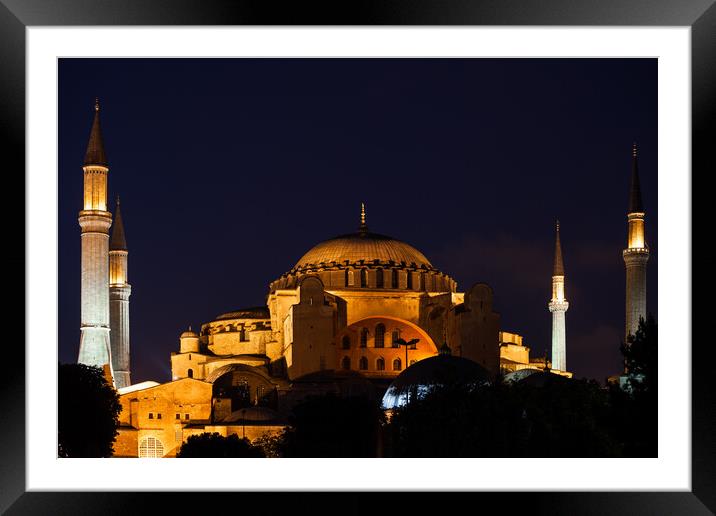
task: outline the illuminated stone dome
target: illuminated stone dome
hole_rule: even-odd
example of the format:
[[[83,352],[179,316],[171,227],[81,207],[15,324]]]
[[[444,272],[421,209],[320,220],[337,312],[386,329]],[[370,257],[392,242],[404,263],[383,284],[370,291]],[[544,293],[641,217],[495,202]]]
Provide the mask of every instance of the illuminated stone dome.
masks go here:
[[[373,264],[376,260],[380,263],[391,263],[418,268],[433,269],[432,264],[422,253],[412,246],[404,242],[381,234],[366,232],[356,232],[356,233],[339,236],[319,243],[302,256],[295,265],[295,269],[332,263],[343,264],[358,264],[362,263]]]
[[[290,270],[270,284],[270,293],[282,289],[291,289],[296,288],[302,276],[311,275],[318,276],[327,290],[349,289],[398,290],[418,292],[457,292],[457,284],[452,278],[436,269],[421,251],[406,243],[391,237],[369,231],[365,221],[365,210],[362,206],[361,215],[361,223],[357,232],[339,236],[320,242],[303,255]]]

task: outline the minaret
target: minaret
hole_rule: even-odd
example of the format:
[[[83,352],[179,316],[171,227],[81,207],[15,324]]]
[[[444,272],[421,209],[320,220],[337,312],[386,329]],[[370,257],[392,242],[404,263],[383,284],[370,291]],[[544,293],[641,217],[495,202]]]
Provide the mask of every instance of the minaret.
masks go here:
[[[638,327],[640,317],[646,318],[646,268],[649,257],[649,250],[646,244],[644,224],[645,213],[642,202],[638,172],[637,146],[634,142],[632,149],[632,169],[627,216],[628,224],[628,247],[622,251],[626,269],[626,314],[625,339],[629,335],[635,335]]]
[[[569,303],[565,299],[564,291],[565,277],[561,245],[559,220],[556,223],[556,233],[554,262],[552,280],[552,297],[548,305],[549,310],[552,314],[552,369],[566,371],[566,347],[565,314],[569,307]]]
[[[102,139],[99,114],[99,101],[96,99],[94,119],[84,160],[84,203],[78,219],[81,230],[81,332],[78,363],[102,367],[106,364],[111,364],[109,312],[109,262],[108,255],[109,231],[113,217],[107,210],[107,186],[108,166]]]
[[[112,365],[116,387],[121,388],[131,385],[130,376],[129,306],[129,298],[131,294],[131,286],[128,282],[127,268],[128,264],[128,253],[120,207],[120,201],[118,196],[116,203],[116,207],[109,246],[109,274],[110,332]]]

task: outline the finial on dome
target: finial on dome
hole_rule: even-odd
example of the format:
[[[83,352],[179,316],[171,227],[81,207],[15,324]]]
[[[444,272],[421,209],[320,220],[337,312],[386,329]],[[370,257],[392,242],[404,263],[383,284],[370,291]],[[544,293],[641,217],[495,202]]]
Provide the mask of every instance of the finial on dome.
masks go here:
[[[192,331],[191,326],[190,324],[188,327],[188,331],[192,332],[190,331]]]
[[[365,205],[362,201],[361,206],[360,222],[360,226],[359,228],[361,233],[363,233],[367,232]]]
[[[99,111],[100,107],[99,102],[99,98],[97,97],[95,97],[95,111]]]
[[[559,232],[560,226],[559,220],[557,218],[556,220],[556,231]]]
[[[633,157],[637,157],[637,146],[636,142],[633,142],[632,151],[632,153]]]

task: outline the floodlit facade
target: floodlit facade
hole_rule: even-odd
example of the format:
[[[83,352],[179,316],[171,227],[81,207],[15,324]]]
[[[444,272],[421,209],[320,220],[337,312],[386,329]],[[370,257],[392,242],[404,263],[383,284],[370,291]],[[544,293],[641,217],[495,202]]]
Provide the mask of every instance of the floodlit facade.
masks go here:
[[[117,457],[172,457],[190,436],[209,431],[255,439],[282,431],[292,406],[309,396],[328,393],[369,396],[379,402],[392,385],[392,405],[410,397],[409,391],[396,391],[402,385],[433,385],[444,367],[462,370],[468,383],[477,377],[480,385],[494,381],[496,377],[526,369],[552,372],[569,378],[566,366],[564,271],[558,226],[550,306],[553,319],[552,360],[531,357],[521,335],[500,331],[500,315],[494,308],[492,287],[479,282],[462,292],[453,277],[435,267],[423,253],[404,241],[368,230],[365,206],[361,205],[358,230],[319,242],[268,284],[265,304],[228,311],[181,333],[176,350],[170,357],[172,381],[131,383],[128,250],[118,197],[113,220],[107,204],[107,177],[109,169],[100,128],[98,102],[84,162],[84,203],[79,219],[82,230],[82,271],[80,363],[103,366],[119,391],[122,407],[120,432],[114,449]],[[631,196],[629,249],[623,251],[627,268],[627,326],[645,310],[645,266],[648,253],[644,239],[640,194]],[[639,191],[635,165],[631,192]],[[421,367],[411,371],[409,367],[422,363]]]

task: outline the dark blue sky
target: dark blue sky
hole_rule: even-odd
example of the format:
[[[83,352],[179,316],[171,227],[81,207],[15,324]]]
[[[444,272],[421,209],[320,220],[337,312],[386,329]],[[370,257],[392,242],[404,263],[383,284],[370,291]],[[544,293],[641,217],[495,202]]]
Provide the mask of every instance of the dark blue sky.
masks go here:
[[[293,266],[300,256],[319,241],[357,229],[360,201],[366,202],[370,230],[404,240],[421,250],[436,266],[456,279],[461,292],[480,280],[492,285],[503,330],[521,333],[534,355],[542,356],[550,344],[551,316],[548,311],[555,218],[560,218],[567,284],[567,364],[578,375],[601,379],[620,370],[619,345],[624,325],[624,266],[621,253],[626,241],[626,213],[632,141],[638,142],[648,242],[652,250],[648,273],[648,307],[657,315],[657,59],[59,59],[59,357],[61,362],[76,362],[79,344],[80,300],[80,230],[76,219],[82,203],[82,163],[93,115],[94,97],[100,97],[103,134],[110,167],[110,198],[120,195],[129,251],[132,381],[170,380],[170,352],[178,349],[178,335],[190,324],[195,328],[221,313],[264,303],[269,282]]]

